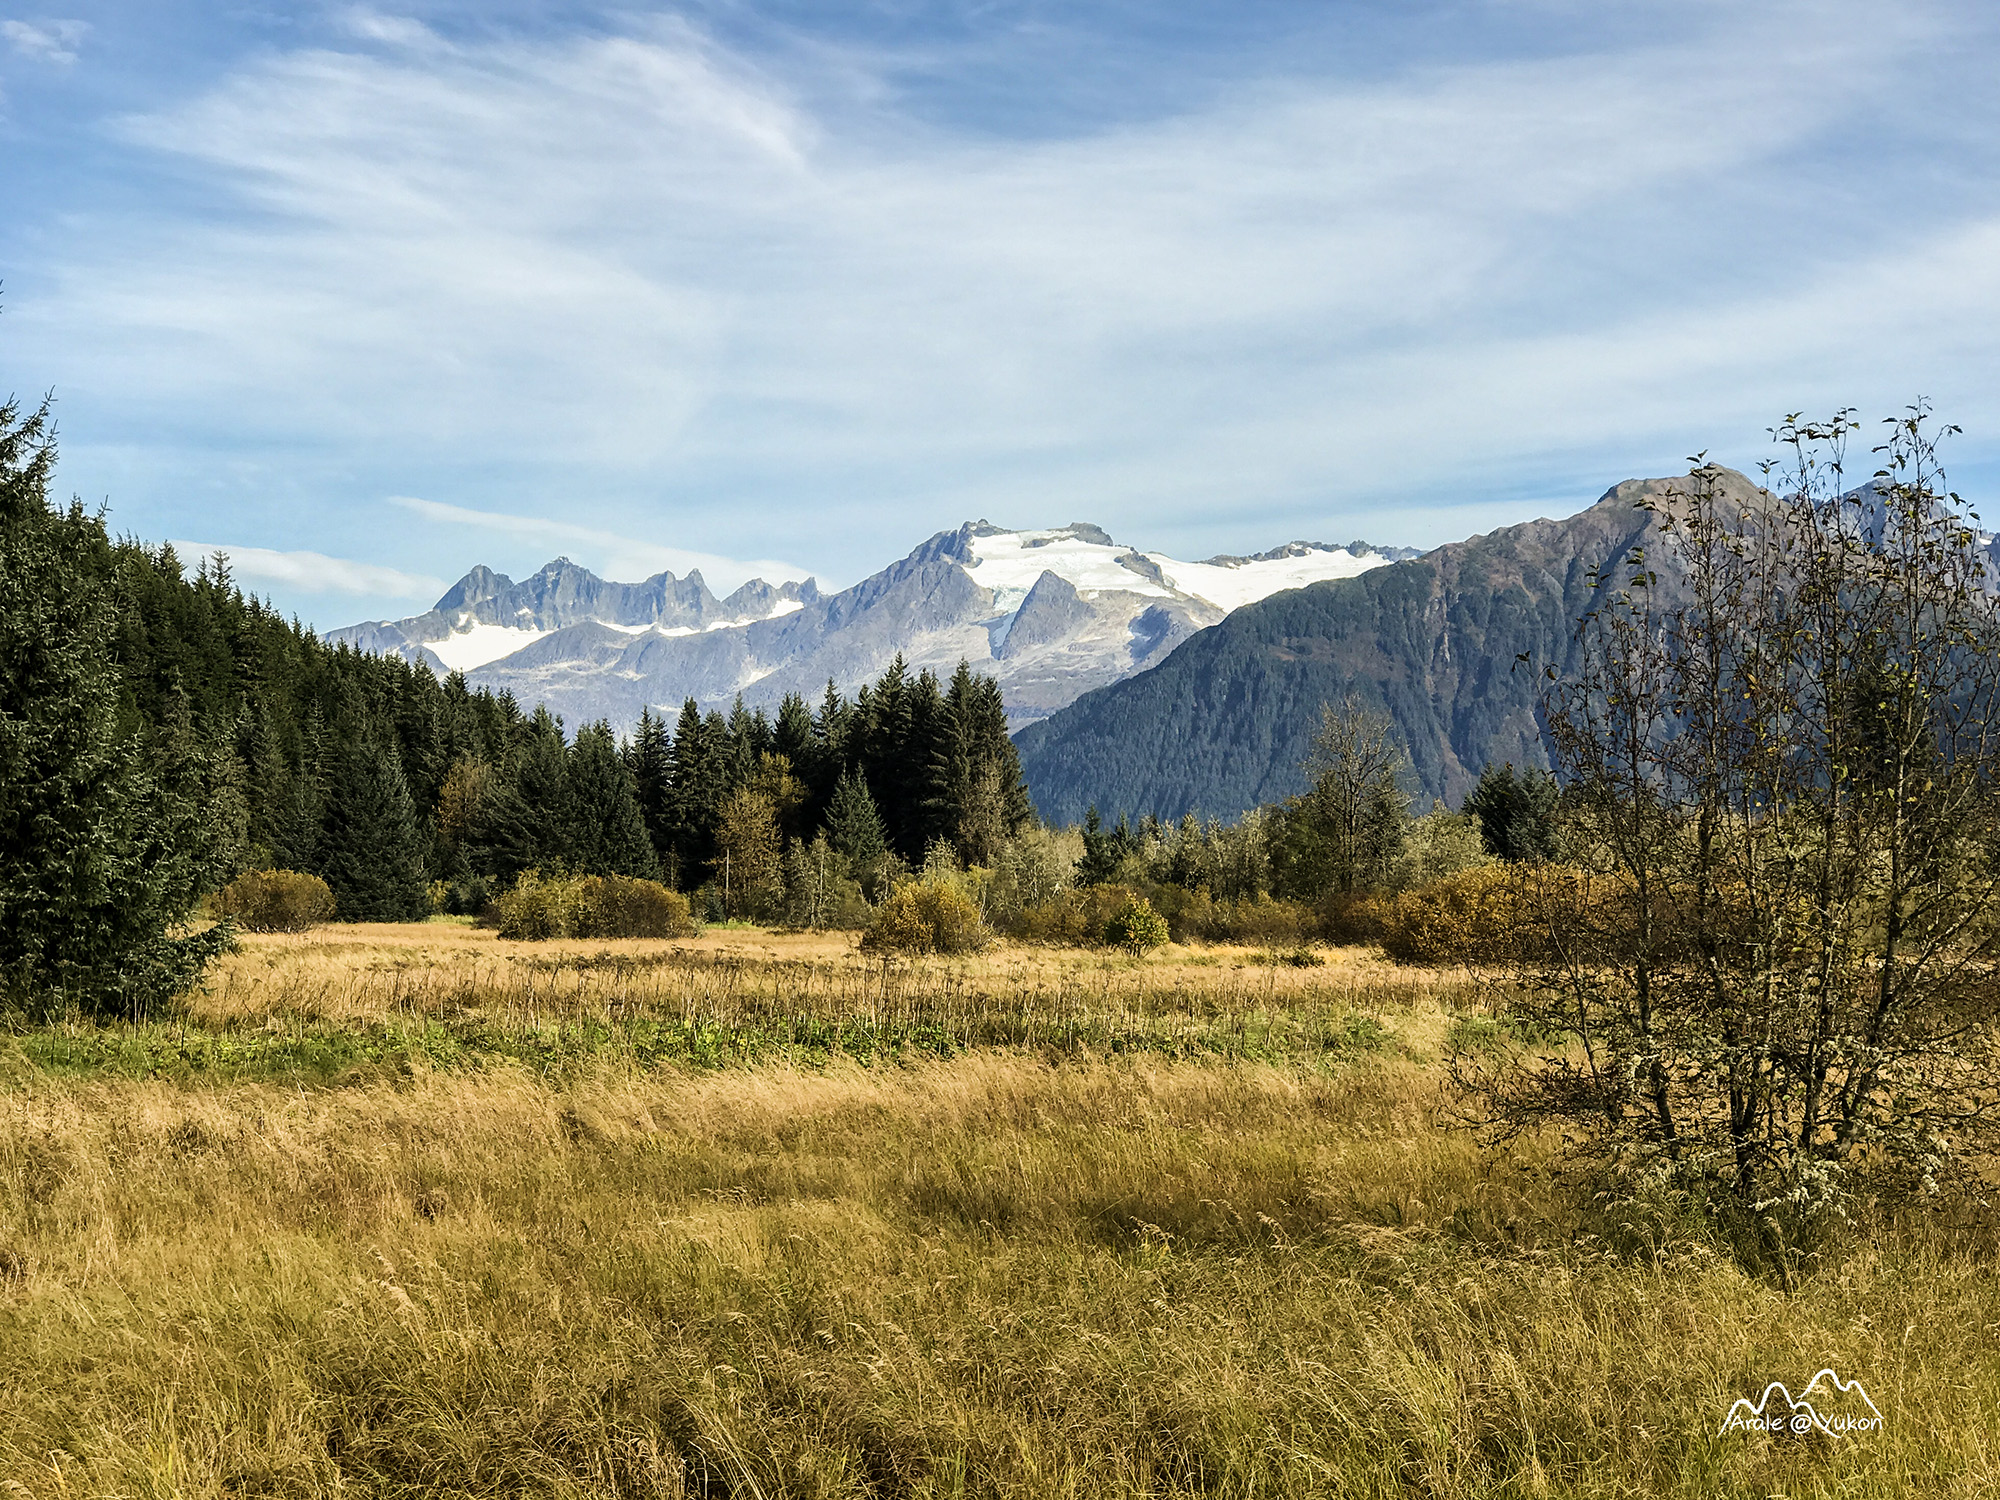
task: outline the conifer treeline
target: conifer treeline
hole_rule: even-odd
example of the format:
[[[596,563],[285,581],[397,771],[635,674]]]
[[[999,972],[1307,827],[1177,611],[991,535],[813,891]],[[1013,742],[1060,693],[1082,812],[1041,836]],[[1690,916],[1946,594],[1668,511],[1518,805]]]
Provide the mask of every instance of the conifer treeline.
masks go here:
[[[437,867],[455,905],[468,910],[526,869],[558,863],[575,870],[662,878],[683,890],[715,885],[732,913],[768,909],[782,887],[785,853],[823,837],[851,877],[872,886],[898,865],[914,866],[940,841],[966,864],[987,864],[1032,814],[996,683],[962,663],[947,684],[928,671],[911,674],[899,656],[881,678],[848,700],[830,683],[816,711],[795,694],[785,696],[775,717],[737,702],[728,715],[687,700],[673,726],[645,710],[630,742],[619,746],[604,722],[585,726],[566,751],[558,721],[538,708],[514,743],[492,753],[460,754],[439,791]]]
[[[328,644],[238,587],[223,563],[188,572],[170,547],[110,538],[100,517],[47,503],[54,450],[47,412],[0,406],[0,631],[9,655],[0,679],[0,784],[17,871],[0,870],[0,903],[20,931],[103,925],[102,913],[140,899],[148,881],[164,891],[153,904],[178,910],[240,869],[266,865],[314,872],[328,881],[345,920],[413,919],[429,911],[440,883],[458,909],[475,909],[527,867],[657,876],[691,891],[714,881],[732,893],[780,883],[786,851],[825,836],[847,856],[845,874],[864,882],[946,840],[964,860],[983,863],[1031,814],[995,683],[962,666],[947,684],[897,663],[850,701],[831,687],[816,711],[790,696],[774,717],[738,704],[728,715],[687,704],[673,729],[649,712],[626,744],[604,723],[582,726],[570,744],[550,713],[398,659]],[[78,871],[131,870],[88,899],[49,886],[48,850],[66,822],[73,827]],[[66,941],[48,938],[29,965],[50,970]],[[0,967],[18,968],[31,941],[24,937]],[[81,766],[96,780],[71,786]]]
[[[967,863],[983,863],[1032,815],[996,684],[962,664],[947,685],[898,661],[850,701],[830,686],[816,712],[791,694],[774,717],[737,703],[728,715],[687,702],[673,731],[648,710],[626,744],[603,721],[583,726],[570,744],[556,716],[403,661],[327,644],[240,590],[220,564],[185,577],[172,549],[113,543],[106,559],[119,609],[115,648],[129,717],[154,735],[173,722],[195,725],[219,760],[232,867],[263,865],[313,871],[328,880],[346,920],[409,920],[429,911],[436,882],[452,910],[474,912],[530,867],[655,877],[687,890],[723,885],[732,910],[746,910],[774,885],[785,846],[825,833],[858,879],[878,878],[887,859],[919,864],[931,843],[946,840]]]

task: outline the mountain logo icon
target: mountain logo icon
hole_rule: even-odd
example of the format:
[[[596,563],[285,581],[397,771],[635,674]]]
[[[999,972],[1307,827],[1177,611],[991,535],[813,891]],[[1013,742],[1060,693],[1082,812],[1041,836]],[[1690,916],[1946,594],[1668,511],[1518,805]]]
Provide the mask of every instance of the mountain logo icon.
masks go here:
[[[1786,1433],[1802,1436],[1814,1430],[1830,1436],[1842,1433],[1881,1432],[1884,1420],[1859,1380],[1845,1381],[1831,1368],[1822,1368],[1795,1398],[1783,1382],[1772,1381],[1754,1403],[1744,1397],[1734,1401],[1719,1431]]]

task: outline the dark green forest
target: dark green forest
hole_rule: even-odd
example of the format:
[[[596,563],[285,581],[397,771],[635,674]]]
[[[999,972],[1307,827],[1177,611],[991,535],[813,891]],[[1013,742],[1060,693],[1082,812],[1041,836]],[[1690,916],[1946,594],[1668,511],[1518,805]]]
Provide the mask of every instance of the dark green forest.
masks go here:
[[[156,993],[206,961],[201,939],[171,932],[203,896],[245,868],[293,868],[325,879],[345,920],[415,920],[438,908],[476,913],[497,890],[529,868],[653,877],[708,898],[713,915],[745,913],[775,884],[785,850],[824,836],[863,881],[881,881],[943,840],[968,864],[984,861],[1032,816],[996,684],[963,666],[948,681],[896,664],[849,699],[830,686],[816,707],[789,696],[774,717],[738,704],[727,714],[688,702],[672,724],[648,712],[628,740],[601,722],[566,730],[551,714],[397,659],[330,645],[238,586],[223,562],[189,571],[170,548],[111,536],[101,515],[49,502],[55,447],[49,409],[0,406],[0,961],[14,993]]]

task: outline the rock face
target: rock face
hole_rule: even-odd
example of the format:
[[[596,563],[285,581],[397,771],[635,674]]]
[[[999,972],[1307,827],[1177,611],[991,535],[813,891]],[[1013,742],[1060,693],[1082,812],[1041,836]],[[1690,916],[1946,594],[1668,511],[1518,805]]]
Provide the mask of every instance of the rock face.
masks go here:
[[[815,700],[830,679],[846,693],[879,675],[899,652],[911,666],[949,673],[962,658],[999,679],[1012,728],[1038,721],[1083,694],[1150,667],[1242,602],[1319,578],[1352,576],[1415,552],[1298,542],[1262,555],[1186,563],[1122,546],[1088,522],[1044,531],[1007,531],[980,520],[932,537],[900,561],[847,590],[824,596],[811,580],[775,586],[756,579],[719,601],[697,575],[662,574],[638,584],[609,583],[561,558],[520,583],[476,567],[423,616],[351,626],[328,637],[466,673],[472,683],[511,690],[524,704],[545,702],[572,726],[602,717],[623,728],[636,720],[643,705],[674,712],[686,697],[721,706],[740,693],[750,705],[774,705],[789,691]]]
[[[1457,804],[1489,760],[1545,767],[1537,706],[1544,665],[1565,673],[1576,666],[1575,622],[1596,600],[1592,574],[1615,566],[1649,535],[1650,513],[1639,506],[1684,480],[1622,482],[1579,515],[1506,528],[1342,580],[1323,582],[1247,605],[1183,643],[1155,668],[1083,696],[1016,736],[1029,786],[1042,817],[1073,822],[1093,803],[1108,816],[1120,811],[1176,817],[1190,811],[1226,817],[1304,789],[1301,768],[1322,706],[1351,692],[1395,721],[1410,756],[1420,808],[1436,797]],[[1655,545],[1647,553],[1665,591],[1678,585],[1672,550]],[[1724,485],[1746,499],[1755,488],[1747,478],[1725,470]]]

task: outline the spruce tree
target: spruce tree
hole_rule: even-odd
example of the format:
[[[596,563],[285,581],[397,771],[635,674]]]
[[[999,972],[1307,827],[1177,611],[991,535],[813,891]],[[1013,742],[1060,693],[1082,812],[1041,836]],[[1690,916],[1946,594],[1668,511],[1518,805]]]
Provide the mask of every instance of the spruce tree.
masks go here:
[[[657,862],[669,876],[674,844],[671,814],[672,746],[663,720],[653,715],[649,706],[643,708],[635,737],[626,749],[625,760],[632,779],[634,795]]]
[[[1460,811],[1477,818],[1485,851],[1509,862],[1548,860],[1555,853],[1558,788],[1552,775],[1531,769],[1519,773],[1511,763],[1486,766]]]
[[[344,921],[420,921],[428,912],[424,859],[427,842],[395,754],[386,748],[363,741],[346,745],[336,757],[315,869],[335,895],[337,916]]]
[[[657,860],[640,811],[631,776],[614,742],[608,722],[600,721],[581,728],[570,753],[569,795],[572,823],[570,845],[573,868],[587,873],[614,874],[652,879],[658,874]]]
[[[24,417],[11,399],[0,407],[0,993],[36,1011],[73,1004],[90,1013],[138,1013],[190,983],[226,939],[226,928],[192,939],[167,936],[201,894],[191,878],[201,854],[170,842],[186,821],[170,809],[141,742],[118,727],[119,676],[113,652],[116,611],[100,570],[110,549],[101,522],[74,505],[65,513],[50,512],[46,489],[56,456],[47,405]]]
[[[559,719],[539,705],[528,722],[526,739],[505,766],[506,805],[518,831],[513,841],[525,865],[537,867],[568,863],[574,856],[577,815],[573,796],[568,755]]]
[[[844,773],[836,784],[828,814],[826,835],[834,851],[844,859],[855,878],[864,881],[879,863],[887,849],[882,820],[865,783],[857,774]]]
[[[773,753],[784,756],[809,793],[817,784],[817,770],[813,763],[817,754],[812,715],[800,694],[788,692],[783,697],[772,731]]]
[[[683,882],[690,884],[702,879],[716,852],[715,832],[723,801],[729,788],[727,756],[727,727],[717,713],[703,715],[693,697],[683,704],[673,741],[673,769],[669,802],[676,860]]]

